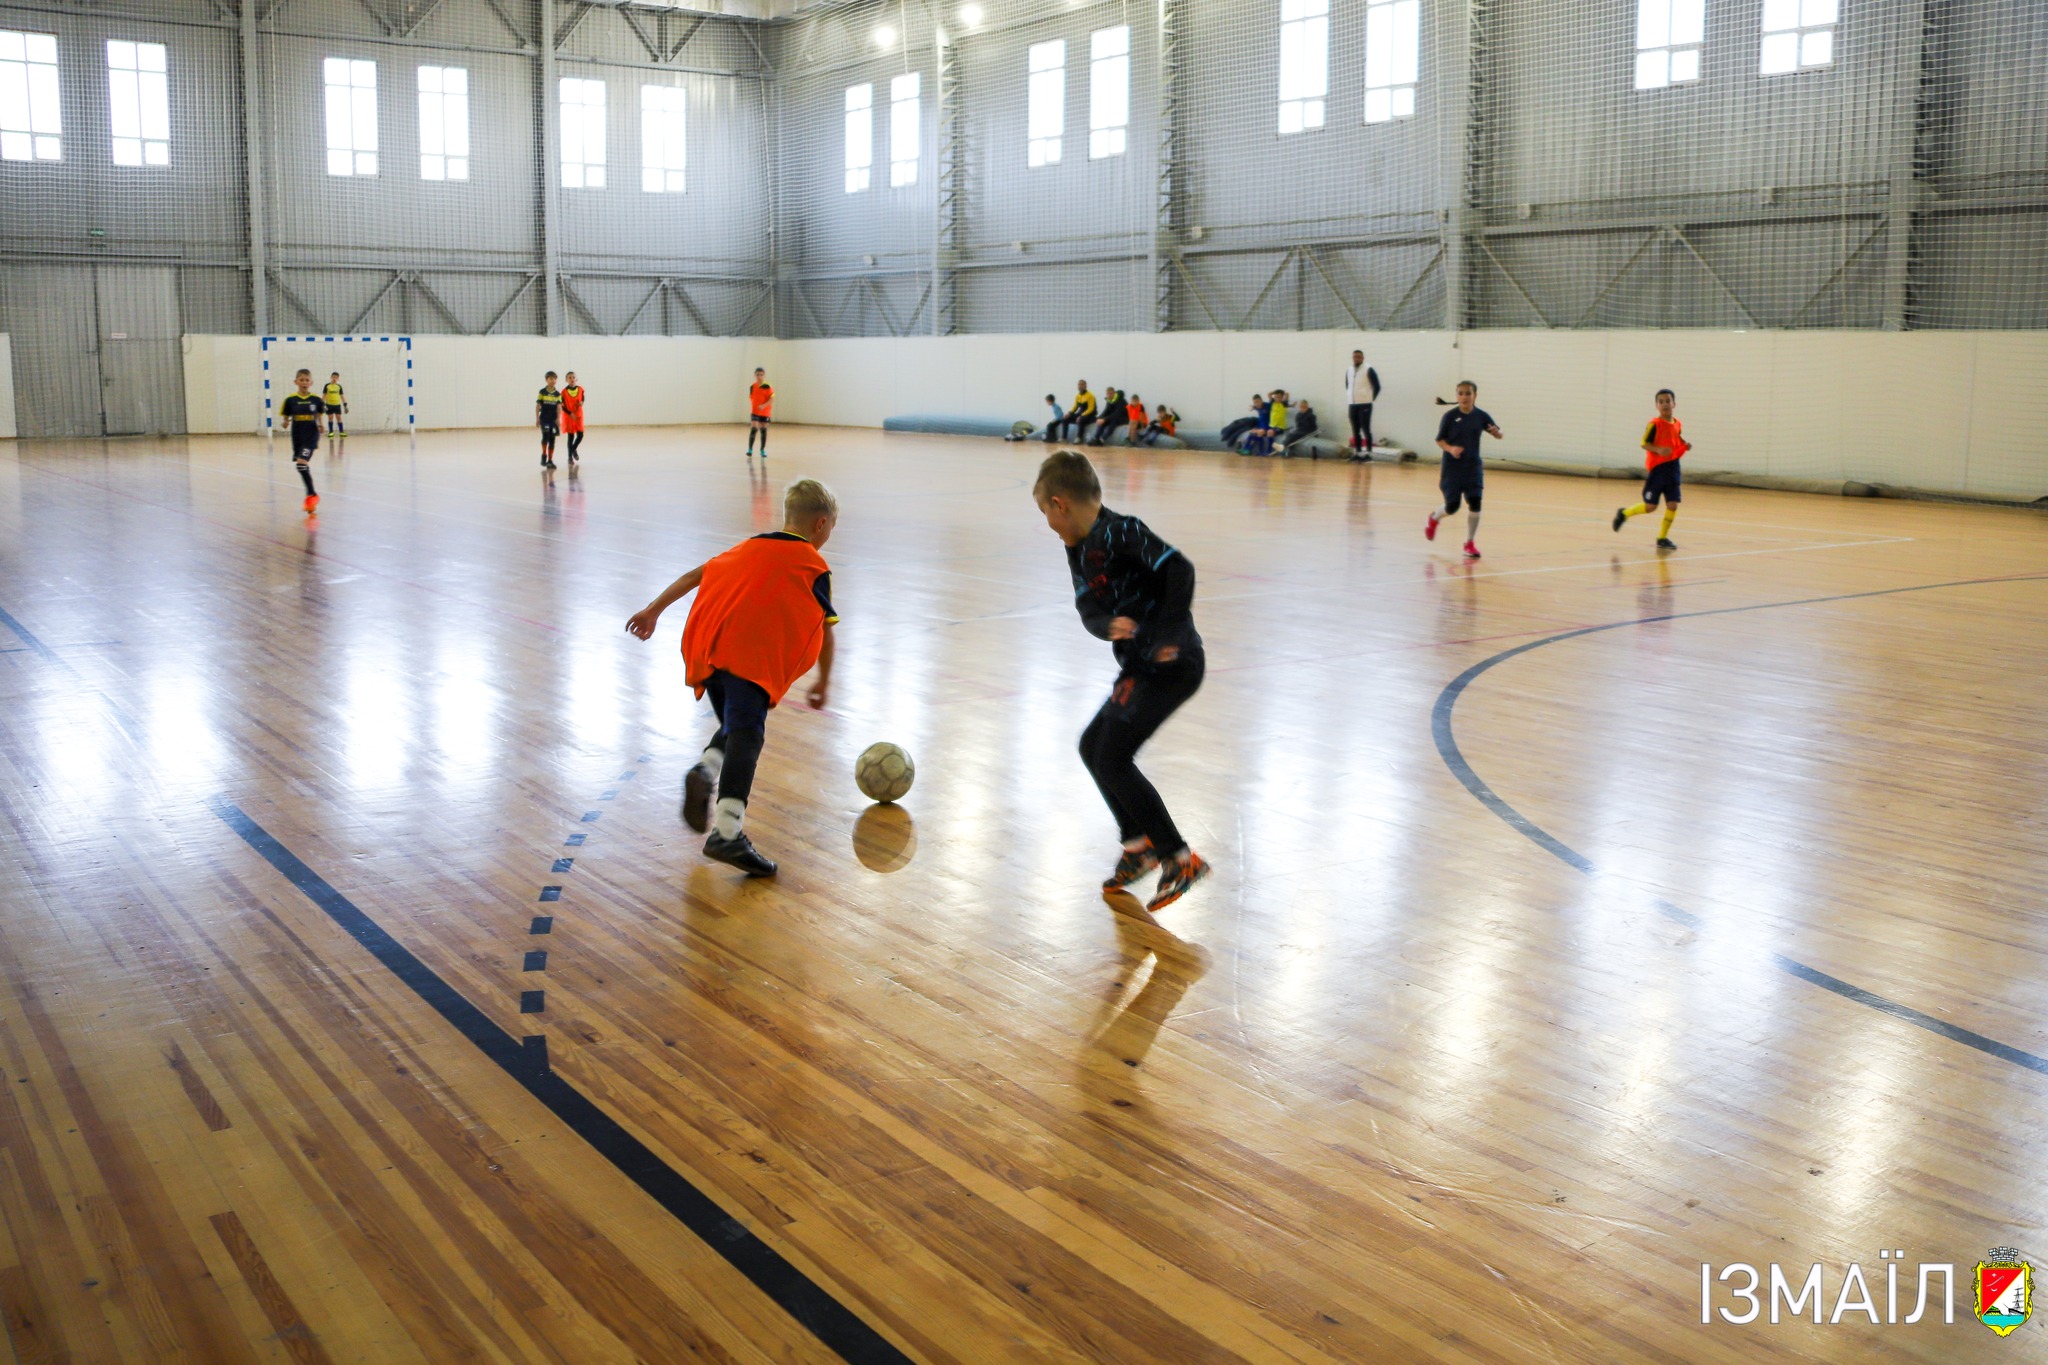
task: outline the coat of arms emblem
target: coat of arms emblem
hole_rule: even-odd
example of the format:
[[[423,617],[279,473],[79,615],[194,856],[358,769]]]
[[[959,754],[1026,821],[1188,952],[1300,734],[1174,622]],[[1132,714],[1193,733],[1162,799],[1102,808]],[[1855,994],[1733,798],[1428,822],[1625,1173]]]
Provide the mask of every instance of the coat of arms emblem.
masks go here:
[[[1975,1267],[1975,1289],[1974,1310],[1980,1321],[2000,1336],[2008,1335],[2027,1321],[2031,1313],[2032,1266],[2021,1259],[2018,1249],[1994,1246]]]

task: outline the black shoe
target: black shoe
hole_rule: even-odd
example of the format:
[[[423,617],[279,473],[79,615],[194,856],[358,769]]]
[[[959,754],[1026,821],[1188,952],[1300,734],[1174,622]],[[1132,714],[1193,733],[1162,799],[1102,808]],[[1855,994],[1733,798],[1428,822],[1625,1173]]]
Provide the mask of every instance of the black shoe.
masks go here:
[[[698,833],[705,833],[709,827],[709,812],[714,784],[708,769],[701,762],[686,772],[683,782],[683,794],[680,809],[681,817],[689,828]]]
[[[1614,514],[1611,525],[1613,531],[1620,532],[1627,519],[1627,513],[1625,508],[1617,508]]]
[[[714,832],[707,839],[703,847],[704,855],[713,860],[735,867],[754,879],[776,876],[777,864],[759,853],[744,832],[729,840],[722,838]]]
[[[1666,551],[1675,550],[1678,548],[1674,542],[1667,538],[1660,538],[1655,543],[1655,548]]]

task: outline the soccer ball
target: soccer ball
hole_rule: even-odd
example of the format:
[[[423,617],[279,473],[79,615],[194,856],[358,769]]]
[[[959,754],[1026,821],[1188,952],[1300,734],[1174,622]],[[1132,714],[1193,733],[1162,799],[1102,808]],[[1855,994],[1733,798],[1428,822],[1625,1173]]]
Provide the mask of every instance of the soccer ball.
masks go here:
[[[895,802],[910,791],[915,775],[914,763],[907,752],[893,743],[878,742],[865,750],[856,761],[855,770],[856,783],[864,795],[877,802]]]

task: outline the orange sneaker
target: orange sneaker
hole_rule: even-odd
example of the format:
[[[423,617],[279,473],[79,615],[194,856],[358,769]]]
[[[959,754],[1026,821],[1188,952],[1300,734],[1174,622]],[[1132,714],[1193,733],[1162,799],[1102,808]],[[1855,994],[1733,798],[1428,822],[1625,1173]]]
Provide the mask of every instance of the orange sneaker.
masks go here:
[[[305,497],[303,504],[303,510],[309,514],[314,512],[320,500],[317,494],[310,494]]]
[[[1210,868],[1206,861],[1190,850],[1183,855],[1168,858],[1162,862],[1159,879],[1154,897],[1148,903],[1146,909],[1157,912],[1181,898],[1199,881],[1209,874]]]

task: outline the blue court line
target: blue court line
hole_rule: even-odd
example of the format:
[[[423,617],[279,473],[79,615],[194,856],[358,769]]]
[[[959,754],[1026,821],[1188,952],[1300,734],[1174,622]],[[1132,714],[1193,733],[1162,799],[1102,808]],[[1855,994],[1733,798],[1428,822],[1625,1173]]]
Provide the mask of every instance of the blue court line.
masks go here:
[[[1471,666],[1444,687],[1432,708],[1432,734],[1441,757],[1458,781],[1493,814],[1547,852],[1586,875],[1599,875],[1600,869],[1593,861],[1556,838],[1499,796],[1470,766],[1453,734],[1456,703],[1474,681],[1494,667],[1546,645],[1640,625],[1779,608],[1822,604],[1962,587],[2048,580],[2048,573],[1957,581],[1645,617],[1566,631],[1504,650]],[[1769,958],[1775,969],[1854,1002],[2007,1062],[2046,1075],[2048,1060],[1877,994],[1775,952]],[[1691,929],[1705,929],[1702,918],[1659,898],[1652,903],[1659,913]]]
[[[827,1347],[851,1365],[910,1365],[910,1358],[798,1269],[550,1068],[545,1036],[514,1039],[400,942],[232,802],[214,796],[209,807],[260,856],[486,1056]]]

